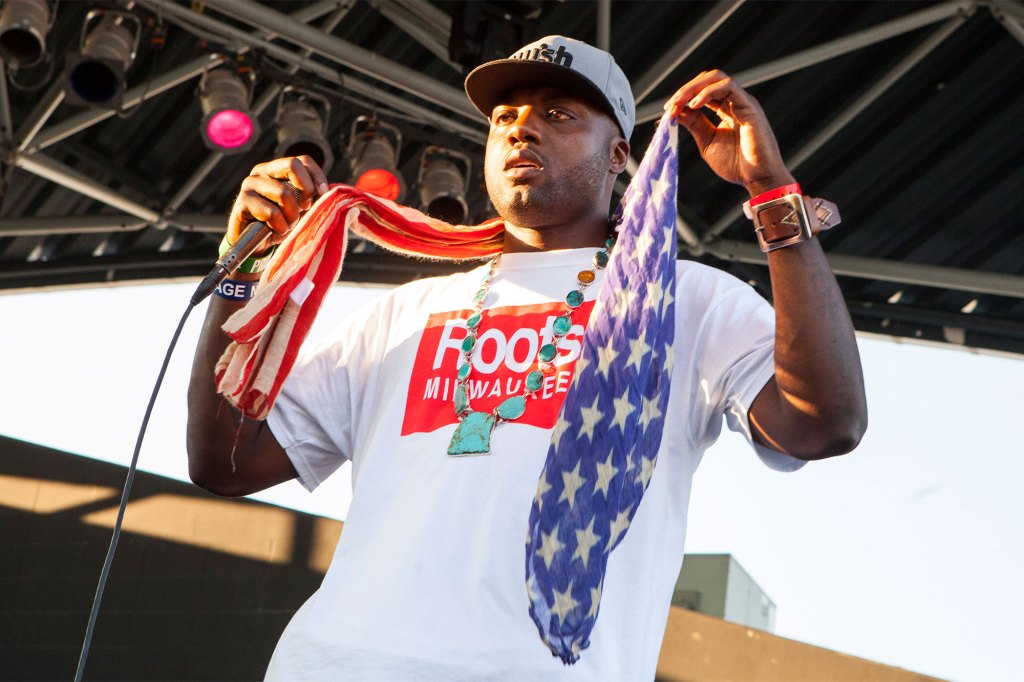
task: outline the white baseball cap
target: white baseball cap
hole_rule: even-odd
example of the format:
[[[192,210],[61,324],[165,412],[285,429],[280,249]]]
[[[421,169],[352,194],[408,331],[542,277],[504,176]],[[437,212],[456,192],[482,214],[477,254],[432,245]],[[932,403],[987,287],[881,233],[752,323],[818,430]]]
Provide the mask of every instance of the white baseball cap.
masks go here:
[[[543,85],[566,88],[604,106],[617,122],[625,138],[629,139],[635,123],[635,104],[629,81],[609,53],[578,40],[562,36],[547,36],[523,47],[508,58],[484,63],[473,70],[466,78],[465,89],[470,100],[479,111],[489,118],[501,95],[511,89],[522,86]]]

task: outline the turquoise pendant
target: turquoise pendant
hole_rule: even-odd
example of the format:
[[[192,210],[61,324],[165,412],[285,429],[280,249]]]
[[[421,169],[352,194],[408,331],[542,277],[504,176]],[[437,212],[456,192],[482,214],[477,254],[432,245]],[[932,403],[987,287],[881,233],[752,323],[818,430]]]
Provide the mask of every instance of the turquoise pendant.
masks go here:
[[[490,440],[496,421],[495,415],[489,413],[473,411],[464,417],[454,432],[447,451],[447,455],[458,456],[490,454]]]

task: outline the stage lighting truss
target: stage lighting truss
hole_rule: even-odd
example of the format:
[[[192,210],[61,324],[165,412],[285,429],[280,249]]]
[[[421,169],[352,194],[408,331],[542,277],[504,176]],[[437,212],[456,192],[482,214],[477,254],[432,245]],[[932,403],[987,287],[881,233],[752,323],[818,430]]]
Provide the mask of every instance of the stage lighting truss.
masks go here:
[[[326,138],[326,126],[330,119],[331,110],[329,102],[321,96],[289,87],[283,89],[278,99],[275,123],[278,143],[275,152],[275,157],[286,157],[308,155],[327,173],[334,163],[334,156],[330,145]]]
[[[204,74],[199,89],[199,97],[203,114],[200,130],[204,142],[209,149],[228,155],[244,153],[251,149],[258,139],[260,132],[259,122],[250,110],[250,90],[234,70],[227,68],[218,68]]]
[[[406,188],[406,183],[397,168],[397,160],[402,140],[400,131],[394,126],[367,116],[360,116],[353,122],[347,152],[352,168],[350,183],[356,187],[381,197],[400,202]]]
[[[422,153],[417,181],[419,188],[422,210],[429,215],[454,225],[465,224],[468,212],[466,197],[471,169],[471,161],[467,155],[456,151],[436,146],[428,146]]]
[[[72,104],[105,108],[120,109],[125,89],[125,74],[136,57],[142,28],[139,18],[130,12],[97,9],[88,12],[83,26],[79,51],[68,53],[65,70],[65,100]]]
[[[46,38],[53,25],[54,16],[46,0],[4,0],[0,9],[0,58],[6,65],[15,69],[33,66],[41,61],[46,53]]]

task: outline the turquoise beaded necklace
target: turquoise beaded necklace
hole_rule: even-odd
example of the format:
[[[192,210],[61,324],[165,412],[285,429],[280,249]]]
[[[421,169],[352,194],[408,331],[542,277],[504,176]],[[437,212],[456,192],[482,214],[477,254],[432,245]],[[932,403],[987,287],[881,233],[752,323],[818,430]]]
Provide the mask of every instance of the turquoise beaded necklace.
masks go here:
[[[609,238],[602,249],[594,254],[592,267],[577,274],[576,287],[565,296],[565,310],[552,322],[552,341],[539,347],[537,358],[537,367],[528,373],[524,382],[524,391],[503,401],[491,412],[482,412],[471,409],[469,383],[472,372],[472,355],[476,345],[484,315],[484,303],[498,269],[501,257],[500,253],[491,260],[482,278],[480,287],[473,298],[473,310],[466,320],[467,334],[461,345],[462,363],[456,374],[457,383],[454,395],[454,409],[459,422],[446,453],[453,456],[483,455],[490,453],[490,439],[494,429],[500,424],[517,420],[526,412],[527,399],[534,398],[544,385],[545,378],[556,372],[554,362],[557,356],[559,342],[571,331],[573,314],[584,302],[584,290],[596,280],[596,272],[607,265],[614,242],[614,238]]]

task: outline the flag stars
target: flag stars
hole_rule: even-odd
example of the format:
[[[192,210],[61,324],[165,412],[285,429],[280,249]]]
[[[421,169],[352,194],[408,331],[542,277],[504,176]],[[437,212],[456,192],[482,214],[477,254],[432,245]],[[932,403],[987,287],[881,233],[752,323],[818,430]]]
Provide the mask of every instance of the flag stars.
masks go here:
[[[641,361],[651,352],[651,346],[647,344],[644,337],[629,340],[630,354],[625,366],[627,368],[634,365],[636,366],[636,371],[639,373],[641,369]]]
[[[610,533],[608,542],[606,548],[606,552],[610,552],[614,547],[616,543],[629,527],[630,521],[629,516],[633,506],[622,511],[617,515],[615,520],[611,523],[609,531]]]
[[[575,530],[577,541],[577,547],[571,559],[580,558],[585,568],[587,567],[590,553],[592,547],[599,542],[601,536],[595,533],[593,529],[594,525],[595,517],[592,517],[588,527],[584,530]]]
[[[641,457],[641,469],[637,478],[638,482],[646,489],[653,475],[656,461],[656,457],[646,458],[648,457]]]
[[[645,431],[650,423],[663,416],[658,404],[658,395],[651,399],[643,398],[643,405],[641,410],[640,423]]]
[[[646,285],[646,294],[645,307],[653,310],[660,309],[660,305],[664,294],[662,285],[657,282],[648,282]]]
[[[590,588],[591,604],[586,617],[596,619],[597,617],[602,594],[603,582],[600,586]]]
[[[609,428],[619,427],[621,433],[625,435],[626,420],[635,412],[637,406],[634,401],[630,399],[628,385],[622,396],[613,399],[614,409],[614,417]]]
[[[557,447],[561,440],[564,433],[568,431],[571,426],[570,422],[565,419],[563,415],[560,414],[556,422],[552,435],[552,443]]]
[[[672,184],[663,177],[659,176],[652,179],[650,186],[650,203],[656,206],[660,206],[664,200],[669,190],[672,189]]]
[[[664,349],[664,361],[663,365],[666,371],[671,374],[674,366],[674,347],[672,343],[666,342]]]
[[[543,476],[542,475],[538,483],[538,489],[535,497],[539,512],[543,507],[543,496],[553,488],[547,480],[546,473],[546,469]]]
[[[593,443],[594,433],[595,428],[603,417],[604,413],[598,408],[599,396],[595,396],[593,403],[590,408],[584,407],[580,409],[582,424],[576,439],[580,439],[586,436],[589,442]]]
[[[671,287],[665,287],[664,292],[664,298],[662,301],[662,306],[661,315],[663,316],[668,308],[674,300],[673,292]]]
[[[562,472],[563,484],[564,488],[558,502],[565,500],[568,502],[570,509],[573,509],[577,492],[587,480],[579,475],[580,461],[577,461],[575,468],[569,472]]]
[[[634,249],[635,259],[640,262],[644,261],[647,257],[647,253],[654,244],[654,241],[649,231],[643,231],[636,239]]]
[[[615,290],[615,305],[611,314],[616,317],[620,318],[624,318],[628,312],[633,306],[638,296],[637,292],[627,285]]]
[[[598,366],[597,371],[606,378],[608,377],[608,371],[615,359],[620,353],[614,347],[614,341],[611,339],[609,345],[597,348],[598,358]]]
[[[542,541],[540,549],[537,550],[536,555],[541,557],[544,561],[546,569],[549,569],[556,553],[566,546],[558,538],[558,527],[556,526],[553,531],[549,534],[541,532]]]
[[[559,624],[563,623],[567,615],[578,607],[579,603],[576,599],[572,597],[572,583],[570,583],[566,590],[562,593],[556,589],[553,590],[554,598],[554,604],[551,611],[559,620]]]
[[[612,463],[613,456],[610,452],[607,458],[604,462],[596,462],[597,479],[594,488],[594,496],[599,491],[603,493],[607,500],[609,485],[619,470]]]

